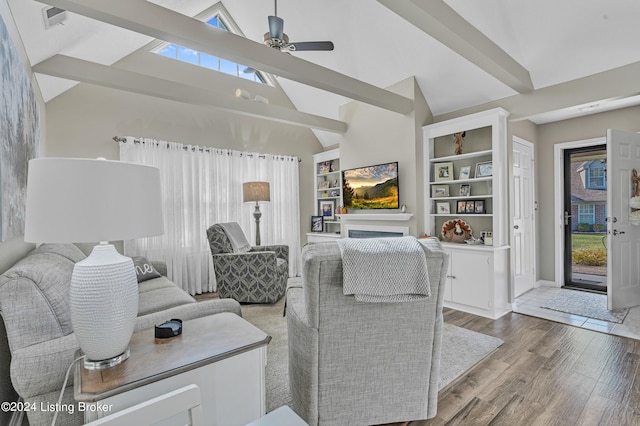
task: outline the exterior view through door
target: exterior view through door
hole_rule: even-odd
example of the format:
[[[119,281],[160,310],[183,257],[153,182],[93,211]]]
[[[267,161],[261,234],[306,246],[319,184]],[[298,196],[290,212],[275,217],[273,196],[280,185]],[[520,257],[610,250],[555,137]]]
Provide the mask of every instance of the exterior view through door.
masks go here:
[[[564,287],[603,292],[607,291],[607,262],[606,231],[607,203],[607,155],[606,144],[564,150],[564,208],[565,268]]]

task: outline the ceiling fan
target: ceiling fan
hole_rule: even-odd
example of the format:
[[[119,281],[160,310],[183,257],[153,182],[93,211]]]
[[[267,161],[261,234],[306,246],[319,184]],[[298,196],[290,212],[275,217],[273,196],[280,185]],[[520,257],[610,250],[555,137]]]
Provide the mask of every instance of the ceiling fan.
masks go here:
[[[268,16],[269,30],[264,36],[264,43],[268,46],[288,53],[296,51],[332,51],[334,48],[334,44],[330,41],[293,42],[289,42],[289,36],[283,32],[283,19],[277,16],[277,0],[274,0],[274,16]]]

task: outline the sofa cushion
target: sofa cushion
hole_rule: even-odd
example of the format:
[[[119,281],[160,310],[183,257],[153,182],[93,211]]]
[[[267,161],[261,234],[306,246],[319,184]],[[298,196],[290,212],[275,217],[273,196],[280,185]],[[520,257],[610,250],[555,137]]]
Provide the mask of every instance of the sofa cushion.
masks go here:
[[[196,302],[194,298],[184,291],[180,289],[172,282],[162,275],[161,277],[152,279],[139,283],[138,288],[139,293],[138,316],[146,315],[155,312],[168,309],[177,306]]]
[[[162,275],[157,271],[149,260],[142,256],[136,256],[132,257],[133,261],[138,283],[140,283],[154,278],[158,278]]]
[[[58,255],[67,259],[74,263],[74,264],[81,260],[85,259],[86,255],[78,247],[73,244],[42,244],[32,251],[30,254],[47,253],[52,253]]]
[[[75,262],[70,259],[78,256],[71,248],[54,251],[49,247],[42,246],[33,251],[0,277],[0,308],[6,327],[10,348],[14,350],[51,339],[67,335],[72,332],[69,305],[69,294],[70,282]]]

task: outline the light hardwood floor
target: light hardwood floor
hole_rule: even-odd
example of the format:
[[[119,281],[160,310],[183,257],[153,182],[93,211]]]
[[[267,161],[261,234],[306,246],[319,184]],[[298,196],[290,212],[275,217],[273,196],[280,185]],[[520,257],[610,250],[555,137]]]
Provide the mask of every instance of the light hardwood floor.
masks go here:
[[[640,341],[601,333],[515,313],[511,313],[495,321],[449,309],[444,309],[445,322],[504,339],[505,343],[473,369],[440,392],[437,417],[431,420],[410,422],[409,426],[438,425],[581,425],[640,425]]]
[[[445,308],[444,313],[445,322],[503,339],[505,343],[475,367],[442,390],[439,395],[438,414],[434,419],[409,422],[409,426],[443,425],[572,426],[640,426],[640,341],[590,330],[517,313],[510,313],[495,321],[485,318]],[[198,296],[199,300],[218,296],[209,294]],[[391,426],[399,426],[407,423],[399,423]]]

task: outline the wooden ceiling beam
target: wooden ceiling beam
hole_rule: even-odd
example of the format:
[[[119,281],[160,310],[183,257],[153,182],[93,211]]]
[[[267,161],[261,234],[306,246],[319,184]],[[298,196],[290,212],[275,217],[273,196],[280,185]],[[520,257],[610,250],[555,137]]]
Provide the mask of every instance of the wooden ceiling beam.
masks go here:
[[[529,72],[502,49],[458,14],[442,0],[377,0],[382,4],[421,30],[462,56],[518,93],[527,93],[534,89]]]
[[[245,38],[214,27],[206,23],[144,0],[38,0],[44,3],[113,25],[238,63],[346,97],[402,114],[407,114],[413,111],[413,100],[329,69],[281,52]]]
[[[147,75],[120,69],[62,55],[56,55],[32,67],[34,72],[67,79],[154,97],[190,104],[212,107],[242,115],[304,127],[322,130],[342,134],[347,131],[348,126],[345,122],[305,113],[296,110],[244,99],[233,96]]]

